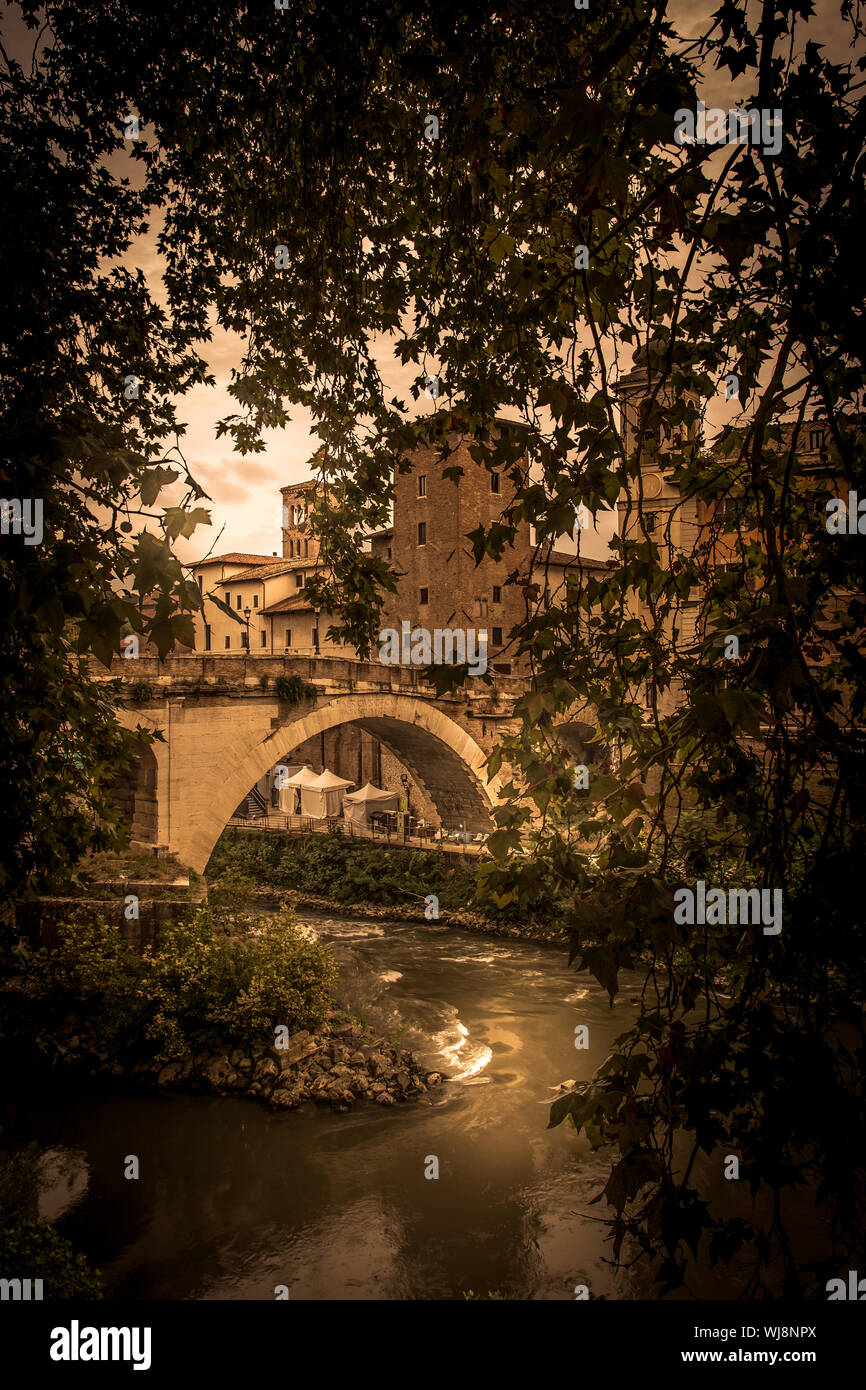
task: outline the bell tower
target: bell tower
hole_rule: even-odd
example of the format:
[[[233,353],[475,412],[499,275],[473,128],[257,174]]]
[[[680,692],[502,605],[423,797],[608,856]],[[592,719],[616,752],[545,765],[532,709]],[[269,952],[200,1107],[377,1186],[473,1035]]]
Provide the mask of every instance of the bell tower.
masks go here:
[[[679,489],[669,476],[670,456],[694,445],[697,438],[697,410],[699,398],[694,392],[676,393],[667,378],[659,387],[659,379],[666,371],[667,341],[656,337],[636,352],[631,370],[617,381],[616,394],[622,414],[622,429],[626,456],[631,459],[637,449],[639,455],[640,479],[631,477],[619,500],[620,534],[637,540],[643,537],[638,510],[639,499],[647,532],[660,544],[668,533],[675,549],[691,547],[697,535],[697,513],[694,500],[681,505]]]

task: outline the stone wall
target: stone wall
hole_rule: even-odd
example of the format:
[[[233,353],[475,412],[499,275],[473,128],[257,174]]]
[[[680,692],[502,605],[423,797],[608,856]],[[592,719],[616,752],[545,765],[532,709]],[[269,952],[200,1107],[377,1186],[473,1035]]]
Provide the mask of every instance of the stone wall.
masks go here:
[[[15,907],[15,926],[32,947],[56,945],[60,926],[65,922],[92,921],[100,917],[118,928],[121,938],[139,950],[157,942],[165,926],[174,921],[196,901],[203,900],[204,890],[148,899],[144,885],[126,884],[119,887],[118,892],[96,898],[68,897],[42,897],[17,903]],[[126,893],[138,896],[138,918],[127,919]]]

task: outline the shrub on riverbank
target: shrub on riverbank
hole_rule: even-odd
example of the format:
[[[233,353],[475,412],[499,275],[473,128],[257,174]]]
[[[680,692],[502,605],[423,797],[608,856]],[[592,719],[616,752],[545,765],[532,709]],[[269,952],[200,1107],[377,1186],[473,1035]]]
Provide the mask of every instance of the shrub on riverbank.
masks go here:
[[[272,1041],[274,1025],[286,1025],[291,1033],[303,1030],[314,1032],[326,1019],[337,971],[330,949],[299,931],[293,911],[284,907],[276,916],[259,918],[241,937],[230,938],[210,909],[200,909],[187,920],[167,928],[158,947],[145,952],[139,993],[147,1012],[146,1036],[156,1048],[155,1057],[167,1060],[218,1044]]]
[[[205,874],[210,878],[230,870],[247,876],[259,886],[272,886],[305,892],[347,904],[363,902],[385,906],[415,902],[422,904],[426,894],[436,894],[441,908],[467,909],[473,906],[476,882],[476,865],[433,850],[380,846],[372,842],[349,839],[341,835],[313,835],[301,840],[272,832],[255,833],[226,830],[217,843]]]
[[[24,961],[22,988],[36,1009],[35,1024],[49,1038],[70,1015],[85,1022],[106,1054],[119,1058],[131,1054],[169,1061],[206,1046],[273,1042],[273,1026],[284,1025],[292,1032],[319,1028],[326,1018],[337,973],[331,951],[300,930],[293,912],[285,908],[274,917],[255,917],[241,912],[217,913],[204,907],[166,928],[158,945],[140,954],[120,938],[116,928],[102,920],[62,925],[55,945],[39,949]]]

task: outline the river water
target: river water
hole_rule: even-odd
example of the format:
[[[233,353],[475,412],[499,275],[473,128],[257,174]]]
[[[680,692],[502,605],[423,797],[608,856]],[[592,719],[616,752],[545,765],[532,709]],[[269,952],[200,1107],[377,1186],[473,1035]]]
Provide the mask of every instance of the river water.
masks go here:
[[[273,1299],[276,1285],[287,1285],[292,1299],[446,1299],[497,1291],[508,1299],[574,1299],[576,1284],[608,1297],[629,1298],[628,1277],[610,1273],[599,1219],[607,1204],[587,1205],[604,1183],[608,1166],[568,1124],[547,1131],[548,1102],[563,1079],[586,1079],[629,1023],[638,982],[633,978],[612,1010],[602,989],[567,968],[565,951],[428,925],[303,916],[333,946],[341,968],[340,1003],[453,1079],[420,1102],[335,1113],[322,1107],[274,1114],[254,1102],[225,1098],[104,1090],[68,1091],[65,1080],[19,1101],[9,1137],[38,1141],[54,1160],[54,1176],[42,1193],[41,1209],[103,1273],[107,1297],[114,1299]],[[574,1049],[577,1024],[589,1025],[589,1051]],[[124,1179],[125,1157],[139,1156],[140,1180]],[[433,1156],[438,1159],[439,1179],[424,1178]]]

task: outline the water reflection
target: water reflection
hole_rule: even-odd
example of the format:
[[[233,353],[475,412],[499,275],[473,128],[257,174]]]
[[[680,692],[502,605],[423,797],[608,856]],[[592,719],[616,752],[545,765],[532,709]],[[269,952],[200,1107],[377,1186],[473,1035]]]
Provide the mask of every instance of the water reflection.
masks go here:
[[[327,917],[314,925],[334,945],[342,966],[342,1000],[379,1030],[422,1054],[426,1064],[458,1078],[418,1104],[336,1114],[320,1109],[274,1114],[250,1102],[197,1096],[112,1092],[21,1098],[16,1129],[75,1160],[73,1181],[51,1187],[52,1219],[103,1271],[109,1297],[124,1299],[177,1298],[273,1299],[276,1284],[288,1284],[292,1299],[390,1299],[453,1298],[496,1290],[511,1298],[571,1299],[579,1282],[596,1292],[628,1297],[630,1287],[604,1264],[603,1229],[586,1212],[608,1166],[565,1126],[547,1131],[547,1105],[563,1077],[590,1075],[624,1026],[628,1001],[611,1011],[602,990],[576,988],[562,952],[424,926],[366,924]],[[573,1046],[575,1023],[589,1024],[590,1049],[577,1052]],[[122,1173],[126,1154],[139,1157],[141,1179],[127,1182]],[[439,1160],[439,1180],[425,1179],[425,1163],[432,1154]]]

